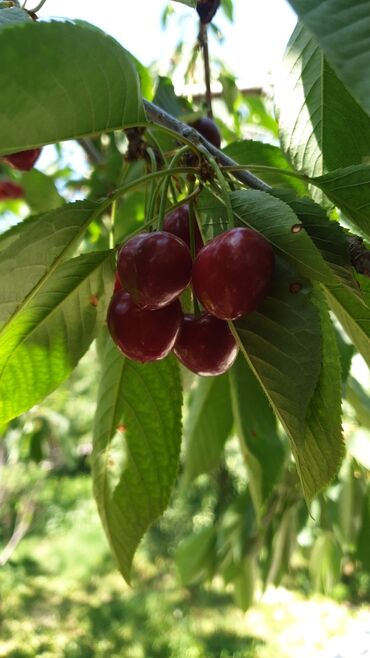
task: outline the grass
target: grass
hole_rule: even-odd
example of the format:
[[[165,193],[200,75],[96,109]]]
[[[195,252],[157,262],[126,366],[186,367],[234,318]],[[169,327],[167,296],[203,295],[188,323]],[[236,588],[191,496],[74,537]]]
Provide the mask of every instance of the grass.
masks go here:
[[[204,589],[187,589],[180,586],[172,562],[159,551],[156,556],[143,544],[137,560],[137,576],[135,589],[129,589],[115,569],[91,495],[89,477],[80,476],[76,478],[48,478],[43,493],[45,508],[35,520],[32,533],[21,542],[11,560],[0,572],[0,658],[9,658],[148,658],[297,658],[322,658],[329,638],[345,636],[364,619],[370,620],[370,608],[352,611],[344,604],[340,605],[323,598],[305,599],[300,595],[282,590],[269,590],[262,601],[244,614],[235,607],[231,598],[216,582]]]

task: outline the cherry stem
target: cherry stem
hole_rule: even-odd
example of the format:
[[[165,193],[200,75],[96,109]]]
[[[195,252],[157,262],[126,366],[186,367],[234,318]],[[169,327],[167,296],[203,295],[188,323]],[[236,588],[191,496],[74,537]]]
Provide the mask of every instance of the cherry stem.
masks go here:
[[[149,218],[153,217],[155,204],[159,188],[160,186],[156,185],[155,180],[151,182],[148,205],[145,212],[145,216]],[[147,153],[150,159],[151,169],[152,174],[157,171],[157,163],[154,151],[150,146],[147,150]]]
[[[226,208],[227,214],[228,224],[230,228],[236,225],[231,203],[230,196],[230,192],[229,188],[220,168],[215,160],[211,154],[207,150],[202,147],[201,151],[205,158],[208,162],[212,168],[215,173],[218,182],[221,189],[222,197],[224,201]]]
[[[195,174],[199,173],[198,168],[190,167],[180,167],[171,169],[161,170],[145,175],[123,186],[117,187],[103,203],[104,209],[110,206],[111,202],[128,192],[132,191],[136,188],[146,184],[149,181],[166,175],[191,174]],[[182,205],[183,201],[178,205]]]
[[[249,170],[259,172],[276,173],[297,178],[303,181],[309,181],[310,179],[307,175],[293,171],[288,170],[280,169],[276,167],[272,167],[265,165],[248,165],[248,171]],[[231,173],[245,170],[247,167],[242,165],[236,165],[232,166],[222,166],[221,171],[229,172]]]
[[[200,20],[200,27],[198,39],[200,45],[202,49],[204,64],[205,85],[206,89],[206,93],[207,113],[209,118],[213,119],[212,102],[211,80],[210,67],[210,63],[208,43],[208,37],[207,24],[203,24]]]
[[[201,192],[203,188],[198,186],[193,192],[183,199],[169,207],[167,211],[171,212],[177,209],[185,204],[189,202],[189,203],[198,196]],[[142,226],[131,233],[127,236],[127,240],[136,235],[141,233],[142,231],[158,222],[159,215],[156,215],[149,220],[144,222]],[[102,208],[94,214],[93,219],[96,219],[100,213],[105,209]]]
[[[166,158],[162,148],[159,142],[155,136],[152,130],[147,130],[148,134],[153,143],[160,154],[164,164],[165,162],[166,164]],[[170,185],[171,193],[175,204],[177,201],[177,196],[175,187],[171,176],[170,179]]]
[[[189,150],[188,146],[182,146],[177,152],[172,159],[169,165],[168,169],[170,173],[164,177],[164,183],[162,191],[160,204],[159,211],[159,216],[158,227],[160,231],[163,230],[165,213],[166,213],[166,203],[167,201],[169,184],[171,179],[171,172],[177,163],[182,157],[184,153]]]
[[[111,210],[111,223],[109,237],[109,247],[111,250],[114,246],[115,242],[115,225],[117,210],[117,200],[112,201]]]

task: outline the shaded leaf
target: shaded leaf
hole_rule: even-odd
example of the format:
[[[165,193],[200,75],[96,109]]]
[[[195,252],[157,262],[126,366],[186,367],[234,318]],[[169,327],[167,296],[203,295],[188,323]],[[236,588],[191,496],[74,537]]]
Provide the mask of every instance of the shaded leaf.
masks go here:
[[[321,189],[330,200],[364,233],[370,237],[370,166],[366,165],[355,165],[348,167],[334,170],[322,176],[311,179],[312,183]]]
[[[304,230],[299,230],[300,222],[291,208],[284,202],[268,193],[254,190],[232,191],[231,196],[233,210],[239,222],[262,233],[275,249],[283,256],[287,257],[299,271],[302,275],[328,283],[332,282],[332,273],[311,239]],[[294,231],[296,226],[299,231]]]
[[[334,535],[330,532],[323,532],[316,540],[311,553],[309,567],[312,584],[315,590],[327,595],[331,594],[336,584],[340,581],[342,551]]]
[[[132,560],[137,547],[144,533],[165,509],[178,471],[181,436],[181,410],[182,400],[179,368],[172,356],[160,362],[141,364],[125,359],[112,342],[108,340],[103,360],[103,367],[94,426],[94,436],[92,466],[94,492],[100,516],[118,566],[126,581],[130,580]]]
[[[184,429],[184,438],[186,446],[184,460],[184,478],[187,483],[202,473],[208,473],[218,466],[225,443],[232,429],[233,418],[231,406],[229,383],[227,375],[215,377],[199,378],[197,386],[192,394],[188,408],[188,414]]]
[[[303,439],[305,428],[305,420],[309,405],[317,384],[321,368],[321,350],[322,344],[320,320],[317,310],[311,302],[310,290],[293,270],[278,261],[272,290],[258,310],[235,323],[242,351],[289,436],[296,454]],[[292,283],[298,283],[297,288],[291,289]]]
[[[30,172],[26,172],[22,175],[21,184],[24,190],[24,196],[25,200],[33,212],[38,213],[42,213],[61,206],[65,203],[64,199],[58,193],[53,179],[40,171],[33,169]]]
[[[276,168],[289,172],[293,170],[280,148],[267,143],[259,142],[255,140],[243,140],[229,144],[222,150],[239,164],[245,165],[247,169],[251,165],[259,165]],[[306,185],[297,178],[286,176],[282,173],[273,171],[263,170],[262,176],[265,182],[274,187],[279,187],[292,189],[299,194],[304,194],[306,190]]]
[[[315,303],[319,309],[322,335],[322,362],[320,375],[306,415],[306,425],[303,440],[298,440],[294,453],[305,496],[308,501],[315,497],[337,475],[345,453],[342,434],[341,415],[342,378],[339,352],[334,329],[324,300],[321,291],[315,290]]]
[[[257,515],[263,512],[263,506],[276,483],[279,478],[285,455],[284,448],[278,430],[276,418],[266,396],[252,371],[241,354],[229,373],[231,384],[233,407],[237,430],[248,473],[249,485]]]
[[[337,317],[342,326],[357,349],[370,367],[370,309],[365,300],[363,301],[345,289],[340,287],[325,287],[325,291],[329,305]]]
[[[206,527],[191,535],[181,542],[175,553],[175,561],[181,580],[184,585],[193,585],[204,581],[212,576],[215,566],[215,554],[216,532],[215,527]]]

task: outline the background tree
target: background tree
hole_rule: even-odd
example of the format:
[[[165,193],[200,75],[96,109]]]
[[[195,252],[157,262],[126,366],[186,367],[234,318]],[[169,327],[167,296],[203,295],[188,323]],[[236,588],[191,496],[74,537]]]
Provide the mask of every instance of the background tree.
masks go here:
[[[276,94],[280,144],[240,139],[243,125],[235,110],[241,97],[232,80],[223,78],[226,110],[233,116],[202,136],[205,115],[213,116],[206,26],[218,3],[198,3],[201,24],[199,41],[205,60],[207,99],[178,98],[168,78],[159,78],[150,97],[150,74],[115,41],[90,24],[39,21],[15,2],[5,2],[0,9],[0,45],[2,54],[0,114],[0,145],[4,195],[18,197],[22,188],[31,214],[1,235],[0,274],[0,422],[7,436],[15,418],[37,405],[69,376],[95,339],[101,365],[91,465],[95,496],[102,522],[119,568],[129,582],[133,555],[144,533],[167,507],[180,467],[183,484],[222,465],[226,440],[236,431],[247,474],[244,489],[235,492],[227,467],[220,468],[213,522],[180,545],[176,558],[183,580],[190,585],[220,573],[243,609],[251,603],[257,572],[264,583],[278,582],[288,567],[297,535],[306,529],[312,580],[316,587],[330,593],[348,564],[367,573],[369,524],[368,452],[350,450],[345,463],[340,404],[345,396],[360,424],[368,425],[368,401],[360,385],[350,374],[351,359],[356,351],[369,363],[369,300],[367,234],[369,128],[366,68],[369,52],[358,52],[367,39],[353,39],[353,34],[366,37],[366,18],[362,2],[346,7],[317,3],[307,15],[302,3],[292,1],[300,20],[287,48],[284,78]],[[199,378],[183,370],[173,354],[159,361],[142,364],[122,356],[104,327],[115,283],[116,251],[145,230],[151,239],[164,228],[165,216],[189,205],[189,246],[194,258],[196,226],[208,248],[231,230],[251,229],[274,254],[274,274],[256,308],[221,316],[240,351],[232,368],[218,377]],[[33,168],[41,147],[71,139],[78,140],[87,154],[93,171],[86,181],[75,180],[71,171],[58,171],[49,177]],[[253,104],[263,126],[275,130],[275,122],[260,99]],[[197,300],[188,287],[180,297],[183,311],[198,313]],[[85,200],[68,203],[60,191],[82,190]],[[134,294],[128,274],[125,280],[118,256],[119,284]],[[219,150],[218,135],[219,129],[229,143]],[[315,499],[314,522],[307,506]],[[127,350],[109,322],[114,339]],[[182,432],[182,400],[187,404]],[[45,67],[45,52],[54,53]],[[230,13],[233,5],[223,2],[224,10]],[[115,300],[129,294],[117,291]],[[183,461],[179,456],[184,435]]]

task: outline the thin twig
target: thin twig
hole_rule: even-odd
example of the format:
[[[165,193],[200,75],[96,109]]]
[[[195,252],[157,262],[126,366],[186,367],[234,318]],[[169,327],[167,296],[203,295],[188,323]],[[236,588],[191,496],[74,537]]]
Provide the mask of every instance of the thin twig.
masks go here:
[[[91,139],[87,138],[81,138],[77,140],[80,145],[85,152],[91,164],[95,166],[103,164],[105,162],[105,158],[101,153],[95,146]]]

